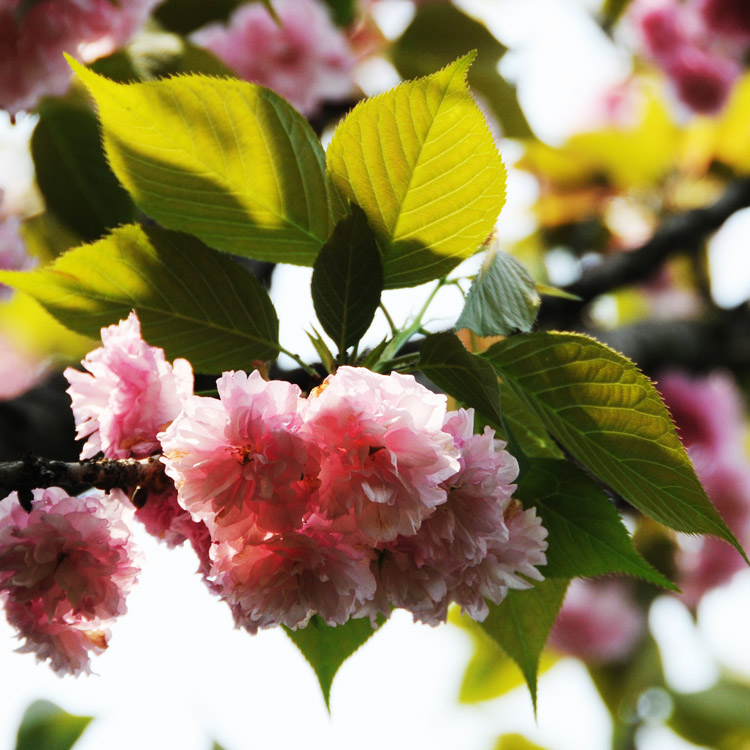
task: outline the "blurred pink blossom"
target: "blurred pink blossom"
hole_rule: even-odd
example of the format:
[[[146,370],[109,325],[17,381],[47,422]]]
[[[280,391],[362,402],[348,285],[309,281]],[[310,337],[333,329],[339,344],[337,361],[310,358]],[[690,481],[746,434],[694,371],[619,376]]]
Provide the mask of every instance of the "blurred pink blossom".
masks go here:
[[[25,270],[35,265],[35,260],[27,254],[25,244],[20,234],[20,228],[21,222],[20,217],[14,214],[6,214],[0,210],[0,270]],[[9,297],[12,293],[11,288],[0,282],[0,301]],[[0,189],[0,206],[3,199],[3,191]]]
[[[708,29],[715,33],[731,38],[736,38],[746,42],[750,42],[750,4],[745,0],[700,0],[699,8],[701,16]]]
[[[459,470],[458,454],[452,436],[442,429],[447,397],[432,393],[411,377],[394,373],[386,376],[361,368],[341,367],[308,398],[303,430],[317,445],[320,456],[319,491],[320,514],[331,519],[347,515],[354,515],[361,532],[375,542],[394,540],[397,535],[414,535],[423,520],[447,499],[446,489],[440,485]]]
[[[137,576],[136,552],[129,538],[129,531],[122,518],[122,505],[99,492],[72,497],[59,487],[33,491],[32,511],[28,514],[20,505],[15,492],[0,502],[0,597],[4,602],[8,618],[26,641],[23,651],[35,651],[40,660],[49,659],[57,672],[88,672],[87,652],[107,648],[107,624],[126,611],[125,599]]]
[[[738,63],[728,58],[709,53],[696,47],[689,47],[680,52],[665,68],[675,87],[679,99],[693,111],[704,114],[712,114],[718,112],[726,101],[734,81],[740,76],[741,69]]]
[[[185,359],[177,359],[171,366],[166,360],[162,349],[150,346],[142,340],[138,317],[133,311],[126,320],[102,330],[103,346],[89,353],[82,363],[88,374],[67,367],[64,374],[70,384],[69,391],[79,439],[88,438],[81,451],[81,459],[93,457],[101,451],[107,458],[147,457],[161,449],[156,436],[179,414],[182,402],[192,393],[193,383],[192,369]]]
[[[645,631],[645,616],[634,600],[626,583],[619,580],[607,580],[587,581],[576,578],[570,585],[560,613],[550,634],[549,645],[558,651],[589,661],[606,663],[623,659],[629,655]]]
[[[110,53],[123,44],[142,26],[152,10],[162,0],[39,0],[29,3],[22,0],[0,0],[0,107],[12,113],[33,108],[44,95],[62,95],[68,88],[71,72],[63,56],[64,51],[87,62]]]
[[[274,0],[273,6],[281,22],[277,24],[261,3],[246,3],[238,7],[227,24],[211,24],[193,33],[192,41],[210,50],[241,77],[272,89],[286,99],[303,114],[311,115],[327,100],[339,100],[352,95],[354,89],[351,76],[355,58],[344,36],[333,23],[325,6],[315,0]]]
[[[675,421],[681,438],[710,499],[739,541],[746,546],[750,543],[750,468],[744,450],[744,404],[740,393],[731,377],[720,372],[701,377],[692,377],[676,371],[660,376],[657,386]],[[727,543],[711,537],[706,537],[687,546],[678,554],[679,576],[678,583],[683,592],[683,601],[694,608],[706,592],[729,581],[736,572],[744,567],[742,556]]]

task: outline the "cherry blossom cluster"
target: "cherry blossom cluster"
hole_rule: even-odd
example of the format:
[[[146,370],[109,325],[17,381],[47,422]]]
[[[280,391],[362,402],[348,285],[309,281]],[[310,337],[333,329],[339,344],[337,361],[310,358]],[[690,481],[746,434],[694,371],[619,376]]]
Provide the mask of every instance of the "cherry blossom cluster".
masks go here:
[[[500,603],[510,588],[528,588],[546,561],[546,532],[534,509],[526,510],[512,497],[519,466],[490,429],[474,435],[472,410],[446,411],[447,397],[430,392],[408,374],[381,375],[362,368],[341,367],[306,397],[295,384],[266,380],[258,373],[226,372],[217,380],[218,399],[194,395],[192,370],[185,360],[166,361],[164,351],[143,342],[138,319],[133,312],[126,321],[102,330],[102,345],[83,360],[85,371],[65,370],[79,437],[85,440],[80,457],[139,458],[159,454],[174,485],[132,498],[137,517],[149,532],[173,546],[188,540],[196,551],[205,583],[231,607],[237,624],[252,633],[269,626],[304,627],[315,614],[333,626],[355,617],[388,617],[395,606],[408,609],[418,621],[435,624],[445,621],[451,601],[477,620],[488,615],[488,602]],[[122,491],[73,497],[58,488],[35,491],[31,514],[12,496],[3,501],[0,517],[0,585],[7,617],[41,659],[48,658],[56,670],[77,673],[88,669],[88,654],[106,646],[106,623],[124,611],[124,597],[137,572],[122,515],[133,506]]]
[[[63,94],[68,89],[71,74],[62,52],[67,52],[87,62],[108,54],[124,44],[143,24],[160,0],[38,0],[32,3],[21,0],[0,0],[0,107],[14,114],[34,107],[43,96]]]
[[[0,597],[8,620],[24,641],[20,652],[34,652],[40,661],[48,660],[57,674],[89,672],[89,654],[101,653],[108,645],[110,624],[126,611],[125,598],[138,574],[137,553],[130,539],[130,531],[123,518],[125,510],[120,502],[97,491],[73,498],[60,488],[35,490],[31,512],[23,510],[14,492],[0,504]]]
[[[678,98],[693,111],[708,114],[718,111],[725,102],[732,84],[740,76],[743,59],[750,45],[750,7],[745,0],[690,0],[684,3],[677,0],[639,0],[633,7],[633,15],[647,54],[668,76],[675,88]]]

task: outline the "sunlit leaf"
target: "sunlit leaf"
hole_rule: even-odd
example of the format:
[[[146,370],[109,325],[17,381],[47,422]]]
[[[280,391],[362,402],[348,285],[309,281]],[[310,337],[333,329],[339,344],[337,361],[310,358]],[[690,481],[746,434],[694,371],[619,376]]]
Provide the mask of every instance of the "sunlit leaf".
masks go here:
[[[545,459],[534,459],[520,478],[516,495],[526,507],[536,507],[548,532],[547,564],[539,569],[547,577],[591,577],[608,573],[624,573],[641,578],[662,587],[677,590],[671,582],[657,571],[638,554],[618,513],[604,493],[591,479],[569,462]]]
[[[494,750],[546,750],[543,747],[536,744],[519,734],[507,734],[499,737],[494,747]]]
[[[709,500],[681,443],[661,398],[651,382],[629,359],[591,338],[578,334],[556,333],[535,333],[510,338],[496,344],[483,354],[508,386],[539,418],[560,445],[617,493],[648,516],[673,529],[689,533],[711,533],[742,549]]]
[[[36,179],[48,209],[84,240],[96,240],[108,230],[133,219],[135,208],[127,192],[122,188],[106,162],[102,149],[95,115],[88,108],[57,99],[46,99],[40,109],[40,117],[31,139],[31,151],[34,161]]]
[[[37,700],[27,708],[18,730],[15,750],[70,750],[81,736],[93,717],[78,716],[70,714],[49,701],[43,700]]]
[[[504,135],[511,138],[528,138],[533,135],[517,98],[515,87],[498,73],[498,63],[507,50],[482,23],[468,16],[451,3],[432,2],[420,4],[412,22],[390,50],[393,63],[404,79],[427,75],[438,69],[447,65],[470,49],[477,49],[477,58],[468,73],[468,83],[492,109],[493,114],[501,125]]]
[[[100,328],[124,318],[134,308],[141,319],[144,338],[152,345],[163,347],[169,358],[184,357],[191,361],[195,370],[210,373],[233,369],[250,369],[254,360],[273,358],[278,350],[278,320],[267,293],[255,277],[229,258],[206,247],[195,238],[155,227],[143,228],[131,225],[118,229],[100,241],[71,250],[61,256],[51,265],[29,272],[0,271],[2,281],[31,295],[65,325],[77,332],[98,338]]]
[[[306,627],[295,630],[284,627],[286,633],[299,649],[313,668],[318,678],[327,709],[329,704],[331,685],[336,674],[341,665],[371,637],[374,631],[368,619],[351,619],[344,624],[336,627],[328,626],[318,615],[314,615]]]
[[[385,288],[411,286],[440,277],[464,259],[474,254],[492,230],[505,198],[505,169],[483,118],[468,92],[465,76],[474,56],[470,53],[432,76],[405,83],[375,98],[360,102],[339,126],[327,151],[329,177],[342,207],[348,199],[364,209],[382,252]]]
[[[382,268],[378,248],[363,212],[358,206],[352,205],[348,215],[337,224],[331,236],[322,249],[314,264],[311,285],[312,297],[316,313],[325,331],[337,344],[340,357],[350,347],[356,345],[369,327],[379,304],[382,290]]]
[[[484,360],[466,350],[456,336],[451,333],[439,333],[427,337],[423,343],[420,352],[419,369],[440,388],[467,406],[474,408],[495,426],[500,426],[501,420],[498,381],[493,368]]]
[[[527,590],[510,590],[504,601],[497,605],[490,605],[490,613],[486,620],[478,625],[519,665],[527,683],[535,708],[538,667],[541,654],[552,626],[562,605],[569,581],[564,579],[548,579]]]
[[[464,307],[456,323],[457,328],[467,328],[481,336],[506,335],[519,331],[527,332],[531,330],[534,324],[541,300],[536,288],[536,283],[524,265],[511,255],[492,248],[488,253],[488,257],[475,278],[467,296]]]
[[[102,126],[105,150],[114,172],[142,210],[168,228],[193,234],[214,248],[262,260],[311,265],[329,233],[330,221],[323,149],[306,120],[278,95],[263,87],[238,80],[186,75],[164,80],[127,84],[111,82],[71,60],[70,64],[96,101]]]

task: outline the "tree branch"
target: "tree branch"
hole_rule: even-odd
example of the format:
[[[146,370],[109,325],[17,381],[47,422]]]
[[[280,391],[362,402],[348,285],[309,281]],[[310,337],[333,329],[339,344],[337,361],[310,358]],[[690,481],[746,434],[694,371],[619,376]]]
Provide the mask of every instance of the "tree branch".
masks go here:
[[[0,501],[15,490],[27,494],[30,490],[55,486],[76,492],[93,487],[104,490],[121,489],[130,495],[140,488],[156,491],[166,490],[171,484],[158,455],[143,459],[91,459],[78,462],[65,462],[29,456],[17,461],[0,463]]]
[[[581,278],[563,288],[567,292],[580,297],[580,302],[561,298],[545,297],[540,313],[540,323],[545,327],[554,326],[569,327],[571,317],[577,315],[585,304],[598,296],[635,282],[644,281],[654,274],[669,256],[681,252],[694,253],[701,247],[704,240],[737,211],[750,206],[750,179],[745,178],[733,181],[724,194],[712,206],[693,209],[666,219],[662,225],[647,242],[637,249],[612,255],[585,271]]]

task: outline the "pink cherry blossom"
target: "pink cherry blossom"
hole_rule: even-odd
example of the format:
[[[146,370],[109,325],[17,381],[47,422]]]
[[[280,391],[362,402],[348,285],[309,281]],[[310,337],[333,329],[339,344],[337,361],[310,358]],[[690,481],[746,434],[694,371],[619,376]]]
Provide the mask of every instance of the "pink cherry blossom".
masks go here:
[[[750,4],[745,0],[700,0],[699,9],[702,19],[710,31],[730,38],[735,38],[745,42],[750,42]]]
[[[34,107],[42,96],[63,94],[68,88],[71,72],[63,56],[64,51],[86,61],[109,54],[122,45],[139,29],[160,0],[120,0],[116,3],[106,0],[43,0],[25,4],[20,0],[0,0],[0,48],[3,52],[0,58],[0,107],[14,113]]]
[[[738,63],[725,57],[707,52],[696,47],[691,47],[683,50],[671,61],[665,67],[675,87],[679,99],[693,111],[705,114],[713,114],[720,110],[728,98],[733,82],[739,77],[741,69]]]
[[[549,645],[561,652],[589,661],[604,663],[621,660],[629,655],[645,631],[645,617],[635,601],[627,584],[619,580],[608,580],[586,581],[577,578],[570,585],[561,611],[550,634]]]
[[[185,359],[177,359],[171,366],[166,360],[162,349],[150,346],[142,340],[138,317],[133,311],[126,320],[102,330],[102,347],[90,352],[82,362],[88,373],[82,373],[71,368],[65,370],[79,439],[88,438],[81,452],[81,459],[90,458],[101,451],[107,458],[145,457],[159,451],[160,445],[156,437],[179,413],[182,401],[192,393],[193,383],[192,369]]]
[[[449,433],[442,430],[447,397],[432,393],[410,376],[393,373],[386,377],[363,368],[341,367],[308,398],[303,431],[317,444],[320,455],[319,493],[318,501],[321,514],[330,519],[353,514],[362,533],[376,542],[393,540],[399,535],[415,534],[422,521],[448,497],[441,484],[459,469],[458,452]]]
[[[472,435],[473,410],[460,410],[446,416],[445,431],[453,436],[460,453],[460,470],[443,483],[449,497],[422,524],[414,536],[399,536],[393,543],[380,545],[381,554],[378,564],[379,588],[375,603],[380,612],[388,612],[391,605],[410,610],[416,619],[433,625],[445,621],[449,604],[456,601],[470,617],[481,620],[488,615],[487,601],[499,604],[505,597],[509,588],[529,588],[531,584],[525,579],[542,580],[537,567],[546,563],[546,532],[534,509],[524,510],[512,496],[519,465],[488,427],[482,435]]]
[[[684,12],[680,3],[675,0],[662,0],[658,2],[651,0],[646,0],[634,4],[631,12],[642,37],[646,52],[656,61],[662,64],[669,62],[689,43],[689,32],[686,26]]]
[[[159,436],[163,447],[166,472],[176,483],[180,503],[193,517],[207,523],[214,539],[234,539],[256,525],[265,531],[283,531],[299,527],[317,483],[318,468],[315,445],[300,433],[302,397],[298,387],[282,381],[266,381],[255,371],[249,376],[243,372],[225,372],[217,382],[219,400],[195,396],[186,400],[183,411],[167,430]]]
[[[324,5],[314,0],[274,0],[273,6],[281,22],[277,24],[261,3],[246,3],[238,7],[227,24],[211,24],[193,34],[192,38],[195,43],[210,50],[241,77],[272,89],[292,103],[305,116],[314,113],[324,101],[344,99],[353,93],[351,74],[355,59],[344,36],[334,25]]]
[[[40,659],[51,659],[54,669],[76,673],[85,670],[83,658],[86,651],[106,648],[106,625],[126,611],[125,598],[137,577],[136,552],[129,538],[129,530],[123,520],[121,504],[96,492],[73,498],[60,488],[34,491],[31,513],[22,510],[15,492],[0,503],[0,597],[4,601],[8,618],[28,641],[23,650],[36,652]]]
[[[238,625],[254,633],[260,628],[283,624],[291,628],[304,627],[316,613],[329,625],[344,624],[353,614],[359,614],[363,604],[374,596],[376,583],[369,566],[374,552],[363,547],[349,544],[344,536],[335,532],[325,520],[313,516],[310,523],[300,530],[270,536],[257,543],[246,543],[236,548],[226,541],[215,547],[213,575],[224,598],[233,610]]]

